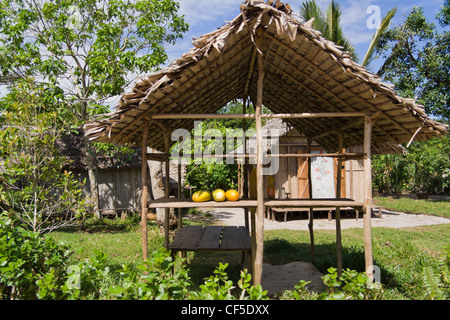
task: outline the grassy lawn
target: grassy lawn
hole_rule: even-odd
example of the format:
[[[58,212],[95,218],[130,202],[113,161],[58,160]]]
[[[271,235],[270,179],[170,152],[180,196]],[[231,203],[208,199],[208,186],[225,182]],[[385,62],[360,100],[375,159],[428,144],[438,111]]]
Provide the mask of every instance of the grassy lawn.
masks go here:
[[[437,266],[440,259],[450,244],[450,224],[401,229],[372,228],[374,264],[381,268],[382,276],[382,281],[391,299],[424,299],[423,285],[419,276],[424,266]],[[74,258],[79,259],[88,259],[95,250],[101,250],[107,254],[110,260],[110,264],[117,267],[127,263],[137,264],[141,262],[141,237],[139,225],[121,230],[101,230],[77,232],[59,231],[51,235],[57,239],[65,242],[76,251]],[[264,261],[268,263],[275,264],[284,264],[295,261],[310,261],[310,246],[309,233],[305,231],[281,230],[265,231]],[[193,283],[200,284],[204,278],[211,275],[220,262],[229,264],[227,271],[231,280],[236,281],[239,277],[241,252],[225,253],[197,252],[188,254],[188,266]],[[348,268],[364,272],[364,262],[363,229],[344,229],[342,233],[343,257],[344,268]],[[316,266],[322,273],[326,273],[328,268],[336,265],[335,231],[315,230],[315,238]],[[155,223],[149,223],[148,231],[149,235],[149,251],[151,252],[163,246],[163,236],[158,227]],[[203,222],[186,220],[186,224],[198,224]]]
[[[430,199],[424,200],[420,200],[412,198],[406,197],[402,197],[398,199],[395,199],[391,197],[374,197],[374,204],[393,211],[399,211],[407,213],[411,213],[432,215],[450,218],[450,200]]]

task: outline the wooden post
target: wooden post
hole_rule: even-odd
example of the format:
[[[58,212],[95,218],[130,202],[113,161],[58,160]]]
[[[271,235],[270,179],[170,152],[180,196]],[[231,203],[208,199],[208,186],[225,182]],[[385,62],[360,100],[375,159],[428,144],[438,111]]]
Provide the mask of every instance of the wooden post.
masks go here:
[[[244,162],[242,175],[243,181],[243,195],[244,199],[249,199],[249,187],[248,183],[249,183],[248,179],[249,175],[248,170],[249,172],[249,161],[248,157],[244,156]],[[247,153],[247,144],[246,133],[247,129],[246,120],[244,117],[243,122],[243,133],[244,137],[243,146],[243,152],[245,156]],[[249,230],[249,210],[247,206],[244,210],[245,227]],[[247,101],[247,97],[244,97],[243,102],[243,114],[246,114]]]
[[[339,278],[342,274],[342,247],[341,232],[340,211],[340,207],[336,207],[336,244],[337,266],[337,275]],[[337,173],[336,199],[341,199],[341,184],[342,174],[341,170],[342,164],[342,158],[338,158]],[[342,132],[338,132],[338,138],[339,142],[338,143],[338,153],[342,153],[343,145],[343,136]]]
[[[170,208],[165,208],[164,227],[164,245],[167,250],[168,250],[169,246],[169,224],[170,212]],[[168,198],[170,197],[170,158],[167,158],[165,162],[165,187],[164,189],[165,193],[165,197]],[[164,134],[165,150],[166,154],[170,154],[170,135],[168,131],[167,130]]]
[[[142,193],[141,200],[142,198],[141,221],[142,244],[143,252],[143,259],[145,262],[148,258],[148,242],[147,219],[147,211],[148,213],[147,204],[149,194],[148,187],[148,174],[147,151],[147,143],[149,126],[149,122],[145,121],[142,138]]]
[[[366,155],[364,161],[364,214],[363,218],[365,257],[366,275],[372,279],[372,269],[373,264],[372,247],[371,222],[372,200],[372,184],[371,161],[371,141],[373,122],[372,118],[369,116],[365,116],[364,139],[364,152]]]
[[[257,94],[257,100],[255,108],[256,139],[257,145],[257,169],[256,173],[257,191],[256,225],[256,252],[253,271],[254,285],[261,284],[262,276],[263,255],[264,237],[264,201],[263,178],[263,151],[262,128],[262,113],[263,93],[264,71],[264,62],[262,54],[258,53],[258,71]],[[261,43],[262,38],[258,38],[258,43]]]
[[[182,169],[181,162],[181,155],[180,158],[178,160],[177,175],[178,173],[177,179],[178,177],[178,188],[177,192],[178,194],[178,198],[181,199],[182,197],[181,192],[181,167]],[[182,208],[178,208],[178,228],[181,228],[182,226]]]
[[[314,242],[313,221],[313,215],[314,211],[312,206],[309,209],[309,220],[308,227],[310,235],[311,257],[311,262],[314,266],[315,262],[315,247]],[[308,156],[307,162],[308,160],[308,181],[309,195],[309,199],[313,199],[312,194],[312,181],[311,177],[312,175],[311,170],[312,158]],[[311,153],[311,144],[312,142],[309,138],[307,141],[307,153]]]

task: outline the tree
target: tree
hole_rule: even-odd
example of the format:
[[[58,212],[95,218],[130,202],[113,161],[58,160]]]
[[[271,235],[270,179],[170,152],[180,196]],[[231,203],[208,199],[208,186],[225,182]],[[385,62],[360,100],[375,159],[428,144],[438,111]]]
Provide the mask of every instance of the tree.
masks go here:
[[[422,8],[415,7],[403,23],[385,32],[377,47],[377,52],[386,59],[383,65],[378,73],[387,81],[393,83],[397,91],[401,95],[415,99],[424,106],[427,114],[450,121],[450,32],[445,28],[449,26],[450,20],[450,0],[446,0],[437,17],[438,22],[443,29],[440,33],[437,27],[426,19]]]
[[[342,12],[339,4],[332,0],[324,14],[314,0],[310,0],[303,3],[299,14],[307,21],[314,18],[313,26],[316,30],[320,31],[325,38],[332,41],[338,45],[342,46],[344,50],[349,52],[354,60],[357,61],[358,59],[355,48],[348,39],[344,37],[340,21]],[[375,49],[385,31],[386,31],[394,15],[396,14],[397,8],[394,8],[386,14],[386,15],[382,20],[374,35],[361,64],[368,68],[374,57]]]
[[[0,141],[0,210],[6,213],[28,229],[34,232],[47,232],[62,226],[70,225],[72,221],[85,215],[85,197],[78,182],[71,173],[64,170],[64,166],[68,164],[68,160],[58,154],[57,141],[65,131],[61,129],[67,126],[63,111],[57,102],[49,103],[48,99],[54,99],[53,92],[45,92],[42,87],[38,86],[31,81],[21,81],[3,100],[1,104],[3,110],[1,122]],[[51,223],[57,217],[63,217],[60,221]]]
[[[354,47],[348,39],[344,37],[340,22],[342,11],[339,4],[332,0],[324,14],[314,0],[310,0],[303,3],[300,9],[300,15],[307,21],[308,21],[314,18],[313,27],[322,33],[323,37],[343,47],[345,51],[349,52],[354,60],[358,58]]]
[[[364,66],[369,67],[374,58],[374,55],[376,51],[376,48],[379,43],[381,38],[384,34],[389,26],[392,19],[395,15],[397,11],[397,8],[393,8],[395,9],[390,10],[382,20],[380,24],[372,38],[371,42],[361,64]]]
[[[60,1],[26,0],[3,0],[0,5],[0,79],[13,87],[17,80],[32,75],[43,84],[63,92],[65,106],[76,116],[77,125],[80,126],[97,115],[109,112],[108,100],[120,94],[141,74],[153,71],[168,59],[163,45],[175,42],[188,27],[183,18],[177,14],[179,4],[171,0],[67,0]],[[84,142],[85,146],[92,197],[94,201],[94,211],[98,216],[98,190],[96,174],[97,166],[91,148],[91,144],[86,138]]]

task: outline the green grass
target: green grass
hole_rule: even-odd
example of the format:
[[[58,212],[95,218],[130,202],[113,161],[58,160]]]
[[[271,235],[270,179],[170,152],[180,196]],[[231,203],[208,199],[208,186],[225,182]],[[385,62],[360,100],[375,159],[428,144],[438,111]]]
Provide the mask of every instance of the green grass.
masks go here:
[[[381,228],[373,228],[372,232],[374,264],[381,268],[382,282],[386,290],[385,299],[426,299],[420,275],[424,266],[438,266],[438,260],[450,245],[450,224],[399,229]],[[107,222],[114,227],[89,227],[82,231],[61,231],[52,233],[53,237],[66,243],[76,251],[74,256],[75,260],[88,259],[95,250],[100,250],[107,254],[110,260],[110,264],[117,267],[125,263],[137,264],[142,261],[141,233],[139,225],[123,227]],[[310,261],[310,240],[308,231],[278,230],[265,231],[264,263],[283,264],[296,261]],[[239,277],[241,252],[222,253],[204,252],[189,252],[187,258],[191,278],[194,284],[201,284],[204,278],[211,275],[220,262],[229,264],[227,271],[230,279],[236,282]],[[342,229],[343,263],[344,267],[363,272],[365,267],[364,260],[363,229]],[[322,273],[326,273],[329,267],[336,267],[336,255],[335,234],[334,230],[315,230],[315,265]],[[156,223],[148,223],[149,251],[151,252],[163,246],[163,236]],[[186,220],[186,225],[205,224],[200,220],[192,221]]]
[[[138,225],[123,227],[116,227],[113,222],[104,219],[99,223],[100,227],[84,227],[82,231],[70,229],[63,231],[54,232],[50,235],[57,240],[65,242],[74,252],[73,258],[78,260],[87,259],[94,253],[94,250],[103,251],[110,259],[110,264],[120,265],[128,263],[136,264],[142,262],[142,238],[140,229]],[[158,226],[154,223],[150,222],[148,225],[148,244],[150,252],[162,247],[164,243],[164,237],[160,232]],[[115,223],[120,226],[120,223]]]
[[[385,299],[427,299],[421,275],[424,267],[429,266],[439,271],[439,261],[450,247],[450,224],[439,225],[400,229],[380,228],[373,228],[372,235],[374,264],[380,267],[383,285],[386,290]],[[311,261],[311,254],[309,233],[305,231],[279,230],[265,231],[264,261],[273,264],[284,264],[296,261]],[[342,235],[343,267],[363,272],[365,271],[363,236],[363,229],[344,229]],[[315,238],[315,266],[323,273],[327,273],[328,267],[336,267],[336,248],[334,231],[318,230],[314,232]]]
[[[390,210],[408,213],[423,214],[438,216],[448,218],[450,218],[450,201],[448,200],[429,199],[425,200],[421,200],[404,197],[397,199],[390,197],[374,197],[374,204]]]

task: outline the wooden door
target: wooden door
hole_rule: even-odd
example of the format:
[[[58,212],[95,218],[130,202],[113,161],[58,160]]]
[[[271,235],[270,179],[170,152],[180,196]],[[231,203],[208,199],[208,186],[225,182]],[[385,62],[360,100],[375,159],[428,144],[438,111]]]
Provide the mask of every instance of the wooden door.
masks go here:
[[[298,179],[298,187],[299,193],[298,197],[301,199],[306,199],[310,198],[309,182],[308,175],[308,158],[301,158],[299,157],[297,161],[298,161],[298,171],[297,175]],[[299,150],[298,153],[305,153],[305,150]]]
[[[298,166],[298,174],[297,172],[298,181],[299,199],[306,199],[310,198],[308,166],[308,158],[298,158],[297,162]],[[345,162],[343,162],[342,167],[340,171],[341,175],[341,196],[343,199],[346,195],[345,168]],[[337,159],[334,159],[334,176],[335,190],[337,190],[337,181],[338,163]],[[302,149],[297,152],[300,153],[306,153],[306,149]],[[320,151],[320,148],[314,148],[314,150]],[[320,156],[320,154],[317,155]]]

